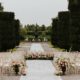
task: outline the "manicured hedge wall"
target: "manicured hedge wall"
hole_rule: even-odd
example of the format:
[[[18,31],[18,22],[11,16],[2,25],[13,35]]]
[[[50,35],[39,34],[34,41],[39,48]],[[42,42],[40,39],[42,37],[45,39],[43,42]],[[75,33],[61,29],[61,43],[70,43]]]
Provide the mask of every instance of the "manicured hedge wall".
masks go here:
[[[72,12],[80,12],[80,0],[68,0],[69,2],[68,9]]]
[[[63,48],[67,49],[68,51],[69,47],[69,24],[70,20],[69,22],[70,18],[70,12],[66,11],[64,12],[59,12],[58,16],[59,18],[59,27],[61,27],[57,30],[59,30],[59,42],[58,42],[60,47]]]
[[[20,25],[19,20],[15,20],[14,17],[14,13],[10,12],[0,12],[0,51],[5,51],[9,49],[13,48],[17,45],[18,45],[20,40],[19,39],[19,23]]]
[[[56,46],[58,45],[59,36],[58,35],[58,26],[59,28],[58,23],[58,19],[56,18],[54,19],[52,19],[52,28],[51,39],[51,43]]]
[[[58,46],[58,47],[66,49],[68,52],[71,48],[72,51],[80,51],[80,12],[74,12],[66,11],[68,12],[64,11],[66,12],[59,12],[58,17],[57,19],[53,19],[52,22],[52,34],[51,38],[53,38],[51,40],[53,45]]]
[[[0,20],[14,20],[14,18],[15,16],[13,12],[0,12]]]
[[[80,51],[80,14],[79,16],[80,12],[77,13],[76,11],[75,13],[71,13],[71,20],[72,18],[71,24],[70,31],[71,29],[70,36],[70,41],[72,48],[72,50],[76,50]]]
[[[15,20],[15,33],[16,45],[19,45],[20,41],[20,21],[19,20]]]

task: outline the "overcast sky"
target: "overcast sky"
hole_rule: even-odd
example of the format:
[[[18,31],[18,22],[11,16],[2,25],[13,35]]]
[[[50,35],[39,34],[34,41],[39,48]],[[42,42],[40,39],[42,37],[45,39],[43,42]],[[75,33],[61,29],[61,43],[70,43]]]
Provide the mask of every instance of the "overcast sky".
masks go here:
[[[68,4],[67,0],[0,0],[1,3],[2,1],[2,5],[3,5],[5,9],[3,10],[7,11],[11,11],[15,12],[15,18],[18,18],[21,22],[21,23],[25,25],[26,24],[36,24],[36,23],[40,25],[45,24],[46,25],[50,25],[51,23],[51,19],[57,16],[58,12],[61,11],[66,11],[67,9]]]

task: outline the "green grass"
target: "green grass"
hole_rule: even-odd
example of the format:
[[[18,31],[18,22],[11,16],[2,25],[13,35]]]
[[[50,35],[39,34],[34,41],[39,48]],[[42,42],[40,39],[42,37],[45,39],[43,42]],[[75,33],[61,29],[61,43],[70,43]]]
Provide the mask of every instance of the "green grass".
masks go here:
[[[48,43],[50,47],[55,49],[56,50],[61,51],[65,51],[67,50],[57,47],[55,47],[55,46],[50,43],[52,42],[48,42]]]

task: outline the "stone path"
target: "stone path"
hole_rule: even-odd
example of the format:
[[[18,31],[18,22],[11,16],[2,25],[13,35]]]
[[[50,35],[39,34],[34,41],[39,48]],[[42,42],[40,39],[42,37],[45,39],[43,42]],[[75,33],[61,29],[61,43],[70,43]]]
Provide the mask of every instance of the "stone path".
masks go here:
[[[63,80],[59,77],[61,76],[58,76],[54,75],[55,69],[52,64],[50,60],[28,60],[26,63],[28,66],[27,76],[21,76],[21,79],[19,80]]]

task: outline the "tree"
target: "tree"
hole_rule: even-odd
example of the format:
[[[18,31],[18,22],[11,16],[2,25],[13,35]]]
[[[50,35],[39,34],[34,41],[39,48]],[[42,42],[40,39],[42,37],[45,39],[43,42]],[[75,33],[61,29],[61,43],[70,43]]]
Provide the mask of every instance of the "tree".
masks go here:
[[[21,24],[20,30],[20,34],[21,40],[24,40],[26,37],[27,32],[25,28],[25,26],[24,28]]]
[[[3,12],[3,8],[4,9],[1,3],[0,4],[0,12]]]
[[[47,26],[43,25],[41,27],[41,31],[45,31],[46,27]]]

